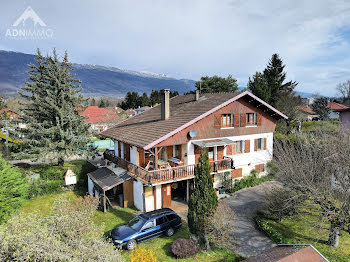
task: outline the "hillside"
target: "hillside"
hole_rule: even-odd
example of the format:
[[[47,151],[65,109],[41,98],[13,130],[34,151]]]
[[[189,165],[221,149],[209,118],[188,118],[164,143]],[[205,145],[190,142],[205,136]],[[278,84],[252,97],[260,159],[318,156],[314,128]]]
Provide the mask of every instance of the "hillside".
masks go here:
[[[118,69],[118,68],[93,65],[74,64],[76,77],[82,81],[83,93],[85,95],[92,96],[90,95],[99,96],[120,97],[125,95],[128,91],[145,92],[150,93],[152,89],[160,90],[166,88],[183,93],[193,89],[195,81],[184,79],[175,79],[162,75],[125,70]],[[16,95],[20,87],[24,85],[24,82],[28,80],[28,76],[26,72],[29,69],[27,65],[34,62],[34,55],[15,52],[3,51],[0,50],[0,94],[7,97]]]

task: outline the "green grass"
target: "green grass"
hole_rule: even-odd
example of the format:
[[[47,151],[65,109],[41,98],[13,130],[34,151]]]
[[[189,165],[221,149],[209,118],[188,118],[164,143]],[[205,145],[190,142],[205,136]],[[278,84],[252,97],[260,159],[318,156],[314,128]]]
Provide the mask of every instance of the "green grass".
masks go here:
[[[165,237],[165,236],[157,238],[144,242],[139,245],[140,247],[153,250],[158,261],[173,261],[177,260],[171,255],[171,243],[179,238],[189,238],[190,234],[187,224],[183,222],[183,226],[171,237]],[[102,226],[106,236],[114,227],[125,223],[131,219],[135,214],[137,210],[130,208],[123,208],[115,207],[117,208],[110,209],[105,213],[97,210],[94,217],[94,222],[98,225]],[[28,213],[36,211],[48,216],[51,207],[55,199],[60,196],[65,196],[73,200],[77,198],[80,194],[75,192],[70,191],[68,192],[40,196],[36,198],[24,201],[22,208],[22,212]],[[214,249],[209,252],[202,252],[198,254],[193,258],[182,259],[181,261],[240,261],[240,257],[225,249]],[[122,255],[127,262],[130,253],[129,251],[123,250]]]
[[[269,219],[266,219],[270,226],[280,232],[285,238],[284,243],[293,244],[311,244],[329,260],[329,261],[346,262],[350,261],[350,235],[344,232],[340,238],[340,242],[339,247],[335,248],[325,245],[328,238],[328,231],[329,225],[322,223],[318,215],[313,215],[305,214],[296,216],[284,218],[281,222]]]

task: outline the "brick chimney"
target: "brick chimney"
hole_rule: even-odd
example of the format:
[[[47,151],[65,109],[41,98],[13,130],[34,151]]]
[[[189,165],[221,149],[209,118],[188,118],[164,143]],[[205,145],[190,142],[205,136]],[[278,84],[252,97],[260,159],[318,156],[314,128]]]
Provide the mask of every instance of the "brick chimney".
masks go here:
[[[169,119],[170,115],[170,100],[169,102],[170,96],[170,89],[164,89],[162,90],[161,91],[161,118],[162,120],[166,120]]]

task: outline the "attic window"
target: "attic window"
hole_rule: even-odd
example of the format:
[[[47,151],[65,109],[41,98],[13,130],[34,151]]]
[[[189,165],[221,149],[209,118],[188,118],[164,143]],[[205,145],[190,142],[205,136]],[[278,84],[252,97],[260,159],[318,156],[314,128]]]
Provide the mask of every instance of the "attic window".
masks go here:
[[[233,127],[233,115],[231,114],[222,114],[221,117],[221,127]]]
[[[255,113],[247,113],[247,119],[246,117],[247,121],[247,125],[257,125],[257,114]]]

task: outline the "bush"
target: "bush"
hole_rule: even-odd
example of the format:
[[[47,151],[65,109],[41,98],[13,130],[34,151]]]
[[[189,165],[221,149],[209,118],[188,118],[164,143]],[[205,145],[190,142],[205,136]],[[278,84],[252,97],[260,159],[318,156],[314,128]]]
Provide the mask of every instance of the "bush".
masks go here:
[[[183,258],[192,257],[200,251],[199,247],[195,241],[191,239],[185,239],[181,238],[172,243],[171,248],[173,255],[177,258]]]
[[[31,183],[29,187],[29,192],[28,197],[31,198],[45,194],[58,193],[62,191],[64,185],[64,181],[62,180],[56,180],[48,181],[40,179],[39,180]]]
[[[135,247],[135,249],[131,252],[129,257],[130,261],[131,262],[156,262],[156,259],[152,250],[148,250],[144,248]]]
[[[250,175],[243,178],[239,180],[236,180],[234,184],[233,189],[232,191],[235,192],[244,188],[251,187],[258,185],[264,182],[269,181],[274,179],[274,175],[270,174],[259,178],[256,170],[252,170]]]
[[[260,215],[258,215],[255,217],[255,221],[259,229],[265,233],[270,239],[276,243],[284,243],[285,239],[283,235],[278,231],[273,228],[269,225],[268,221],[266,221],[264,217]]]
[[[54,204],[50,216],[44,216],[38,213],[20,213],[9,220],[7,224],[0,228],[0,261],[74,261],[78,262],[89,261],[109,261],[117,262],[122,261],[120,251],[115,249],[114,245],[109,241],[103,237],[103,227],[95,225],[92,221],[99,201],[92,197],[87,196],[83,198],[78,198],[74,203],[65,198],[59,198]]]
[[[41,174],[41,178],[45,180],[59,180],[64,178],[65,170],[64,172],[63,168],[55,167],[48,167],[48,168],[43,170]]]

